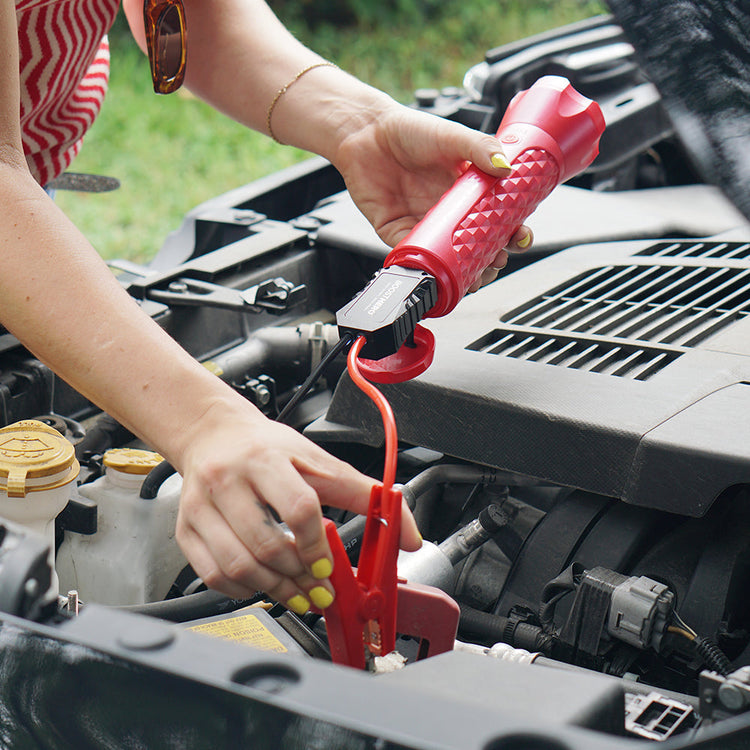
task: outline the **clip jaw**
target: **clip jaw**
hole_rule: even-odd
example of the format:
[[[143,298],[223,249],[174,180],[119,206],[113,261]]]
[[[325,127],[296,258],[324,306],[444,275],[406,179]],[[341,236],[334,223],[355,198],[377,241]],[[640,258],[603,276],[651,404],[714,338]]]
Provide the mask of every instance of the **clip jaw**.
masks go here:
[[[385,396],[363,377],[358,356],[365,343],[365,336],[358,336],[348,353],[348,371],[356,385],[374,401],[382,415],[385,434],[385,454],[383,483],[374,485],[371,490],[358,570],[354,573],[334,522],[325,520],[326,535],[333,557],[333,569],[330,579],[337,596],[325,612],[329,644],[333,661],[362,669],[377,670],[376,657],[387,655],[394,651],[397,633],[421,637],[418,658],[452,649],[458,625],[459,609],[455,601],[441,591],[427,587],[412,587],[398,580],[397,568],[403,501],[401,490],[393,488],[396,472],[398,439],[394,414]]]
[[[336,599],[324,612],[332,660],[337,663],[375,672],[375,656],[384,656],[395,650],[397,632],[422,638],[419,659],[452,649],[458,625],[459,605],[445,593],[432,587],[409,584],[398,579],[396,566],[400,528],[402,494],[397,488],[384,491],[383,485],[374,485],[371,492],[370,503],[360,557],[360,564],[355,575],[333,521],[326,521],[326,534],[335,561],[330,580],[336,592]]]
[[[336,593],[335,601],[325,612],[329,643],[333,661],[364,669],[370,666],[373,658],[389,653],[395,649],[396,626],[397,578],[396,566],[401,516],[401,491],[394,489],[384,493],[383,485],[374,485],[371,491],[368,515],[360,556],[360,565],[355,575],[333,522],[326,521],[326,533],[334,558],[334,566],[330,579]]]

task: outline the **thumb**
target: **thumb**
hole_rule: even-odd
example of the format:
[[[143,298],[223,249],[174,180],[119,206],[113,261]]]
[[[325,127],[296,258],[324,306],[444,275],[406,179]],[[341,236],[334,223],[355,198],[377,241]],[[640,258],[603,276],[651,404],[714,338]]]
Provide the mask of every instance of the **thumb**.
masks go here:
[[[450,133],[451,137],[447,142],[449,151],[461,172],[460,166],[467,161],[471,162],[484,172],[500,177],[506,176],[511,169],[510,163],[504,152],[502,144],[494,135],[482,133],[467,126],[456,123],[448,123],[449,129],[444,132]]]
[[[501,177],[507,175],[511,169],[510,163],[506,156],[499,140],[492,135],[483,134],[474,140],[476,141],[471,146],[471,160],[478,168],[487,173]]]

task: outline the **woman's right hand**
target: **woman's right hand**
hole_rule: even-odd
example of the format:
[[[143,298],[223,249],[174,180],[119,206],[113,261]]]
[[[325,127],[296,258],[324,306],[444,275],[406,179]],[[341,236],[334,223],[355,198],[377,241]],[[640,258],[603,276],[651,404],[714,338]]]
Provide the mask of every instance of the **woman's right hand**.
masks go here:
[[[289,427],[266,419],[240,397],[237,405],[221,404],[193,427],[181,471],[184,480],[177,525],[177,539],[195,571],[209,587],[236,598],[245,598],[260,589],[300,614],[312,604],[324,609],[336,596],[329,580],[333,560],[323,527],[321,505],[330,505],[364,515],[367,511],[371,488],[376,482],[330,454]],[[421,546],[421,537],[411,514],[404,503],[401,547],[413,551]],[[274,519],[274,514],[287,524],[290,534]]]

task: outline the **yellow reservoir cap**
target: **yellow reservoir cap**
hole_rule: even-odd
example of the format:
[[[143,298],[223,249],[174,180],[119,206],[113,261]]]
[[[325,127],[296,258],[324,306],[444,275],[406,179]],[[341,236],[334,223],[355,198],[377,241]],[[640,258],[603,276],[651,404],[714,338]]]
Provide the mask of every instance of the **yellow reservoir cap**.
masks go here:
[[[77,477],[80,467],[75,457],[73,445],[55,429],[37,420],[24,420],[0,429],[0,491],[4,491],[8,497],[24,498],[28,492],[37,492],[60,487],[72,481]]]
[[[127,474],[140,475],[147,475],[154,468],[162,462],[163,458],[157,453],[147,450],[131,448],[116,448],[105,451],[102,462],[107,467]]]

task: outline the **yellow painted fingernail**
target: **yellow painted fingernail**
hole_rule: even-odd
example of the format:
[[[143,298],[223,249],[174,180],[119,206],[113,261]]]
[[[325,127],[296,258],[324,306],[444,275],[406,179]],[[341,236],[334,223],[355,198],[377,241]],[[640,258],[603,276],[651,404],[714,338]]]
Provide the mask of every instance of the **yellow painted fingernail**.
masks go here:
[[[331,605],[334,600],[334,597],[329,590],[321,586],[316,586],[308,592],[313,604],[320,609],[324,609]]]
[[[286,606],[289,609],[300,615],[303,615],[309,611],[310,603],[305,597],[299,594],[292,597],[287,601]]]
[[[524,248],[524,249],[528,247],[531,241],[531,236],[532,235],[528,234],[526,236],[517,242],[518,247]]]
[[[326,579],[333,573],[333,563],[327,558],[322,558],[311,564],[311,571],[313,576],[317,579]]]
[[[506,157],[503,153],[498,152],[491,156],[491,162],[495,168],[510,169],[511,166]]]

